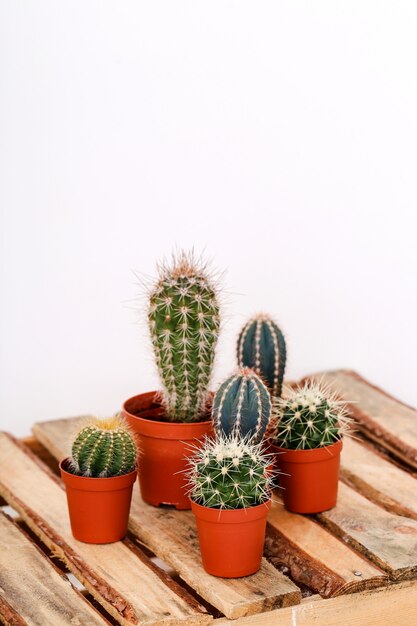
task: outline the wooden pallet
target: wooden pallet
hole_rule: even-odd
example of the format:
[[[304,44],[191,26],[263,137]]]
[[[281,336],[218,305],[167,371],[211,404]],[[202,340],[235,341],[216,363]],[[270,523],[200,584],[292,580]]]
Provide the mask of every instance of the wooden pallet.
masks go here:
[[[259,573],[243,579],[229,580],[209,576],[202,568],[194,520],[191,512],[146,506],[135,487],[127,539],[115,544],[97,546],[80,543],[71,536],[64,489],[58,475],[57,460],[68,454],[68,443],[84,417],[38,423],[33,427],[34,437],[22,442],[5,433],[0,434],[0,494],[3,506],[0,515],[0,620],[6,624],[43,626],[113,624],[179,625],[206,624],[328,626],[332,625],[407,626],[417,623],[417,481],[413,471],[417,457],[417,412],[390,397],[351,372],[325,372],[324,377],[336,384],[342,397],[359,401],[349,406],[364,438],[344,442],[338,505],[332,510],[312,517],[287,513],[277,496],[269,516],[264,558]]]

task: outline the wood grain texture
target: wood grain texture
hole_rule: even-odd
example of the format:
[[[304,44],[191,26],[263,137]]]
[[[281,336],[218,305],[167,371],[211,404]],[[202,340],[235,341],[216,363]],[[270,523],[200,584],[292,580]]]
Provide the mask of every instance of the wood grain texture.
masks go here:
[[[92,416],[78,416],[76,417],[66,418],[36,423],[32,426],[32,431],[35,439],[41,443],[58,462],[64,458],[71,455],[71,443],[80,429]]]
[[[387,574],[362,557],[310,518],[300,515],[288,512],[277,498],[274,502],[268,518],[268,524],[266,544],[267,554],[274,563],[288,567],[294,579],[312,589],[324,597],[330,597],[369,589],[386,584],[388,580]]]
[[[184,599],[185,591],[175,592],[176,585],[172,582],[171,588],[166,585],[160,574],[156,573],[144,555],[142,560],[124,542],[102,545],[91,545],[76,541],[71,534],[65,493],[59,482],[43,464],[8,435],[0,432],[0,493],[18,512],[36,534],[67,566],[101,605],[121,624],[173,625],[205,623],[211,619],[202,606],[198,608],[190,595],[190,603]]]
[[[390,577],[395,580],[405,579],[417,576],[417,521],[391,513],[372,502],[346,485],[340,482],[338,500],[336,507],[317,516],[330,530],[371,560],[382,569],[389,573]]]
[[[325,600],[313,600],[309,599],[296,606],[273,611],[266,614],[261,614],[232,621],[223,618],[214,621],[212,626],[350,626],[412,626],[416,623],[417,605],[417,581],[390,585],[386,587],[351,595],[341,596]]]
[[[7,601],[2,595],[0,591],[0,623],[6,626],[28,626],[28,624],[15,610]]]
[[[370,445],[347,438],[344,442],[343,452],[341,456],[341,476],[345,482],[370,499],[392,512],[417,520],[417,479],[407,472],[398,467],[372,449]]]
[[[49,623],[55,626],[82,626],[86,624],[93,626],[103,626],[108,623],[93,607],[86,602],[82,595],[76,592],[39,550],[18,528],[12,521],[0,513],[0,611],[6,623],[25,624],[32,626],[44,626]],[[2,599],[8,603],[8,610],[1,606]]]
[[[228,617],[235,618],[282,606],[287,606],[300,602],[301,594],[298,587],[263,558],[261,570],[253,576],[237,579],[222,579],[211,576],[203,570],[194,517],[190,511],[177,511],[173,509],[157,508],[147,505],[141,500],[137,488],[135,488],[131,511],[129,526],[130,531],[152,550],[156,555],[175,569],[183,580],[188,584],[204,599]],[[33,429],[34,434],[56,458],[62,458],[67,452],[64,447],[69,433],[74,431],[74,420],[58,420],[36,424]],[[75,431],[80,424],[80,418],[75,419]]]
[[[354,372],[345,370],[318,373],[316,376],[331,384],[341,397],[348,402],[349,411],[365,434],[382,445],[388,450],[413,467],[417,469],[417,411],[401,402],[367,381]]]

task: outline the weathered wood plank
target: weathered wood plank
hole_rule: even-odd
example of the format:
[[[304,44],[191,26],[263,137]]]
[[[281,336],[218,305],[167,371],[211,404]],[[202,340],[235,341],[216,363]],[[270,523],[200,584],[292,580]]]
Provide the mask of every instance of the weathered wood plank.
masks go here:
[[[49,452],[34,436],[30,436],[19,440],[23,443],[40,459],[54,472],[59,472],[58,462]]]
[[[0,513],[0,612],[6,622],[28,624],[32,626],[44,626],[51,623],[55,626],[81,625],[102,626],[109,623],[78,593],[64,579],[40,551],[21,531],[12,521]],[[2,599],[8,606],[2,608]]]
[[[32,426],[32,432],[37,441],[41,443],[43,447],[47,449],[52,456],[59,461],[71,454],[71,443],[79,430],[88,420],[90,416],[78,416],[76,417],[66,418],[36,423]]]
[[[224,618],[213,621],[213,626],[338,626],[405,626],[413,626],[416,622],[417,581],[394,584],[387,587],[350,595],[346,595],[324,600],[312,600],[308,599],[299,605],[253,616],[241,618],[233,622]]]
[[[321,526],[310,518],[288,512],[277,498],[272,507],[268,519],[268,525],[266,545],[268,557],[276,564],[283,564],[289,568],[292,578],[306,585],[324,597],[328,597],[370,589],[387,583],[388,575],[363,558]]]
[[[340,396],[348,402],[349,411],[357,422],[360,428],[369,438],[373,439],[414,468],[417,468],[417,410],[402,403],[370,383],[354,372],[345,370],[335,370],[337,371],[323,372],[316,376],[331,384]]]
[[[289,580],[264,559],[260,571],[255,575],[239,579],[225,580],[211,576],[203,570],[194,517],[190,511],[178,511],[171,509],[159,509],[145,504],[136,492],[133,499],[129,525],[129,529],[159,557],[175,569],[183,580],[193,588],[198,594],[228,617],[235,618],[282,606],[288,606],[299,602],[301,598],[300,590]],[[74,420],[59,420],[36,424],[33,429],[36,436],[51,453],[59,459],[69,452],[63,448],[68,438],[68,431],[74,431]],[[80,419],[76,418],[76,428],[80,423]]]
[[[124,542],[102,545],[91,545],[76,541],[72,536],[69,523],[65,493],[58,479],[28,450],[4,433],[0,433],[0,493],[19,513],[40,539],[65,562],[69,570],[73,572],[102,606],[120,623],[125,625],[140,624],[153,625],[194,624],[205,623],[212,618],[188,594],[172,581],[171,589],[162,579],[163,575],[157,573],[145,556],[138,558],[139,550],[135,552]]]
[[[22,618],[0,593],[0,623],[5,626],[28,626],[26,621]]]
[[[393,512],[417,520],[417,479],[407,472],[399,468],[374,450],[370,445],[347,438],[344,442],[343,451],[341,457],[341,476],[345,482],[376,503]]]
[[[382,569],[389,573],[390,577],[395,580],[405,579],[417,576],[417,521],[391,513],[375,504],[340,481],[338,499],[336,507],[317,516],[330,530],[371,560]]]

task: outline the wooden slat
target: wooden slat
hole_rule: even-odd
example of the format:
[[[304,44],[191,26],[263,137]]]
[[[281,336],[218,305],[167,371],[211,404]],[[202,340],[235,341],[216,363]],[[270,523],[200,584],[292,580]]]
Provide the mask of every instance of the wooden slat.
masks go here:
[[[214,621],[212,626],[358,626],[413,626],[416,622],[416,615],[417,581],[395,584],[387,587],[361,593],[336,597],[326,600],[312,600],[308,599],[299,605],[232,621],[223,618]]]
[[[71,455],[71,444],[80,428],[93,416],[76,416],[78,417],[64,418],[36,423],[32,427],[32,432],[36,440],[41,443],[44,448],[47,449],[52,456],[59,461],[63,458]]]
[[[228,617],[235,618],[282,606],[288,606],[299,602],[301,598],[300,591],[287,577],[283,575],[264,559],[260,571],[255,575],[239,579],[226,580],[210,576],[203,570],[193,514],[188,511],[178,511],[171,509],[159,509],[145,504],[136,491],[132,504],[129,529],[159,557],[175,569],[183,579],[202,597]],[[64,446],[68,438],[68,430],[74,431],[73,420],[59,420],[36,424],[33,430],[36,436],[48,450],[58,458],[62,458],[65,452]]]
[[[340,481],[339,488],[338,501],[336,507],[324,513],[320,513],[318,517],[332,532],[340,537],[388,573],[392,579],[399,580],[417,576],[417,521],[391,513],[370,501]]]
[[[393,512],[417,520],[417,479],[407,472],[401,469],[379,454],[369,445],[346,438],[341,457],[341,476],[345,482],[376,503]]]
[[[345,370],[338,370],[317,374],[318,377],[331,384],[342,398],[348,401],[349,412],[356,420],[361,430],[370,438],[376,441],[388,450],[413,467],[417,469],[417,411],[402,403],[370,383],[354,372]]]
[[[49,623],[58,626],[78,625],[101,626],[109,623],[63,578],[37,547],[18,528],[11,520],[0,514],[0,612],[7,623],[28,624],[32,626],[44,626]],[[6,603],[2,608],[2,601]]]
[[[288,512],[278,498],[274,503],[269,515],[266,545],[268,555],[274,563],[284,565],[289,568],[292,577],[299,582],[307,586],[324,597],[328,597],[370,589],[387,583],[388,575],[363,558],[317,523],[310,518]]]
[[[34,436],[30,436],[19,440],[23,443],[30,448],[30,450],[50,468],[54,472],[59,472],[58,462],[49,452]]]
[[[170,588],[140,551],[134,552],[124,542],[102,545],[92,545],[79,542],[74,539],[70,530],[65,493],[58,479],[28,450],[4,433],[0,433],[0,493],[19,513],[40,539],[59,556],[102,606],[120,623],[125,625],[140,624],[152,625],[191,624],[205,623],[211,619],[197,603],[172,581]]]

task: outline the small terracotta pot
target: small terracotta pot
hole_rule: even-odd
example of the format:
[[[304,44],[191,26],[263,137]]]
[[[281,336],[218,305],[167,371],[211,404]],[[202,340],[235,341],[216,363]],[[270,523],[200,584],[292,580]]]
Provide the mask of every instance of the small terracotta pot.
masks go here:
[[[139,483],[142,497],[145,502],[155,506],[166,504],[174,506],[178,509],[190,509],[191,505],[186,486],[187,480],[184,472],[187,468],[187,458],[192,455],[192,446],[202,445],[205,436],[213,436],[212,420],[188,423],[174,423],[163,420],[163,410],[157,399],[157,392],[153,391],[132,397],[123,404],[123,413],[136,437],[140,453],[139,460]]]
[[[196,518],[199,539],[204,569],[211,575],[227,578],[237,578],[253,574],[259,570],[263,553],[267,515],[271,506],[271,499],[263,504],[244,509],[228,510],[223,510],[205,507],[194,502],[191,503],[193,512]]]
[[[341,440],[332,445],[308,450],[295,450],[284,448],[271,444],[271,451],[276,454],[275,459],[278,471],[282,472],[279,476],[279,485],[283,488],[282,493],[285,506],[289,511],[300,513],[317,513],[333,508],[336,504],[337,498],[340,458],[342,447]]]
[[[137,473],[136,469],[130,473],[115,477],[100,478],[79,476],[70,473],[69,468],[70,459],[66,458],[59,464],[61,476],[65,484],[71,527],[73,535],[79,541],[96,544],[110,543],[120,540],[126,535],[130,508],[133,485],[136,479]]]

